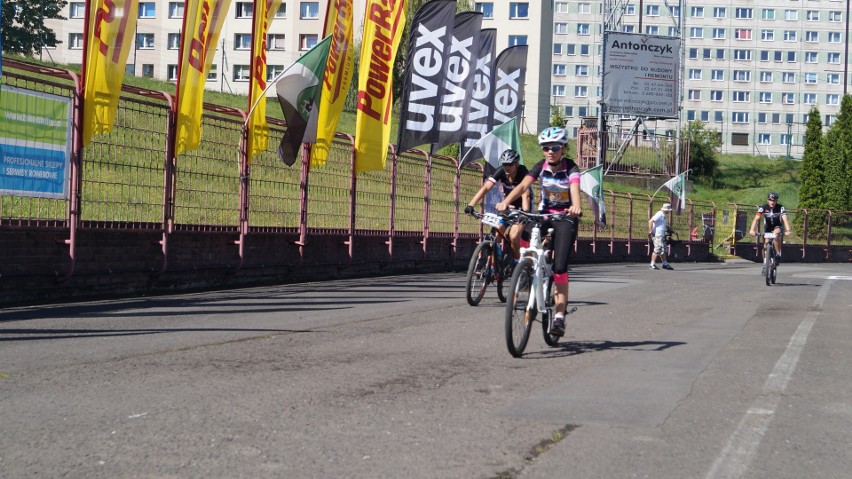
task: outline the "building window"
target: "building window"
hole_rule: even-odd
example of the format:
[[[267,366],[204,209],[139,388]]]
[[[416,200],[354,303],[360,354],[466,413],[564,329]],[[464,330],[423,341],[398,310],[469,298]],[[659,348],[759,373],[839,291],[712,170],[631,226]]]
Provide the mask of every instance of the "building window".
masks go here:
[[[696,18],[703,18],[704,16],[704,7],[700,6],[692,6],[690,12],[690,16]]]
[[[719,102],[723,101],[723,91],[721,90],[711,90],[710,95],[710,100],[715,102]]]
[[[576,55],[576,45],[574,44],[567,44],[565,45],[566,49],[566,55],[572,56]]]
[[[718,123],[722,123],[723,121],[723,112],[721,111],[715,111],[714,114],[714,121]]]
[[[700,120],[705,123],[709,121],[709,112],[707,111],[701,111],[700,114]]]
[[[154,42],[155,36],[151,33],[142,33],[136,35],[136,47],[139,49],[154,49]]]
[[[735,19],[753,19],[753,8],[735,8]]]
[[[829,84],[839,84],[840,82],[840,74],[838,73],[830,73],[826,74],[826,83]]]
[[[253,4],[250,2],[237,2],[235,6],[235,17],[239,19],[245,19],[252,18],[253,8]]]
[[[167,37],[167,50],[178,50],[180,47],[180,37],[181,39],[180,33],[169,33]]]
[[[587,44],[580,44],[580,52],[579,52],[581,56],[588,56],[590,53],[590,46]]]
[[[701,91],[696,89],[692,89],[688,90],[688,100],[695,101],[700,101],[701,99]]]
[[[554,43],[553,46],[553,55],[558,56],[564,55],[563,54],[564,49],[562,43]]]
[[[813,105],[817,103],[817,97],[816,93],[804,93],[802,97],[802,103],[805,105]]]
[[[695,112],[694,110],[687,110],[687,121],[694,121],[696,117]]]
[[[752,51],[750,50],[743,50],[735,49],[734,52],[734,60],[745,61],[750,61],[751,59],[751,55]]]
[[[766,50],[762,50],[760,53],[760,61],[763,62],[769,62],[770,52]]]
[[[839,105],[839,101],[840,95],[838,94],[826,94],[826,104],[829,105]]]
[[[233,81],[238,82],[244,82],[250,80],[250,65],[234,65],[233,70]]]
[[[566,64],[557,63],[553,63],[553,75],[558,76],[564,76],[568,73],[567,72]]]
[[[833,64],[839,64],[840,62],[840,53],[834,52],[828,52],[827,55],[827,62]]]
[[[527,45],[527,36],[525,35],[510,35],[508,41],[509,39],[509,46],[522,45]]]
[[[83,48],[83,33],[69,33],[68,48],[70,49],[74,49],[74,50]]]
[[[138,7],[138,18],[154,18],[155,16],[156,5],[155,2],[139,2]]]
[[[796,42],[797,40],[797,31],[793,30],[785,30],[784,33],[784,41],[787,42]]]
[[[732,75],[733,81],[738,82],[750,82],[750,71],[746,70],[733,70]]]
[[[564,106],[564,113],[566,117],[573,117],[573,106],[566,106],[568,105]]]
[[[724,60],[725,58],[725,49],[721,49],[721,48],[716,50],[716,60]]]
[[[591,14],[591,4],[589,3],[579,3],[578,6],[578,13],[586,15]]]
[[[773,72],[769,71],[761,71],[760,74],[760,82],[763,83],[772,83],[773,81]]]
[[[218,79],[218,65],[216,64],[211,64],[210,69],[208,72],[207,77],[207,81],[214,81]]]
[[[69,6],[69,18],[76,19],[80,19],[84,18],[85,14],[85,2],[71,2]]]
[[[575,89],[574,96],[577,97],[588,97],[588,87],[586,86],[575,86],[574,91]]]
[[[178,79],[178,66],[175,64],[168,64],[167,67],[167,80],[172,82],[176,82]]]
[[[806,13],[806,20],[809,21],[818,21],[820,20],[820,16],[819,11],[813,10],[808,10]]]
[[[287,6],[286,2],[282,2],[279,6],[278,10],[276,11],[275,18],[286,18],[287,16]]]
[[[736,123],[740,124],[749,123],[749,112],[741,112],[733,111],[731,119],[732,123]]]
[[[318,42],[318,34],[299,34],[299,48],[303,51],[308,50],[314,47]]]
[[[649,16],[659,16],[660,12],[659,5],[646,5],[646,15]],[[698,8],[702,8],[702,12],[703,11],[703,7]]]
[[[783,60],[783,52],[781,51],[775,51],[774,54],[774,61],[777,62],[782,62]]]
[[[740,133],[732,132],[731,137],[731,144],[739,146],[748,146],[749,144],[748,140],[749,134],[747,133]]]
[[[691,80],[701,80],[702,76],[702,70],[700,69],[689,69],[688,74],[688,78]]]
[[[758,144],[763,145],[770,145],[771,143],[771,135],[766,133],[762,133],[758,134]]]
[[[252,34],[235,34],[234,45],[234,50],[250,50],[252,46]]]
[[[668,35],[674,37],[674,36],[678,36],[679,29],[677,27],[671,26],[669,27],[668,28]]]
[[[285,51],[285,34],[268,34],[267,39],[267,50],[272,51]]]
[[[566,2],[555,2],[554,8],[554,12],[559,13],[570,13],[569,8],[569,4]]]
[[[732,101],[739,103],[750,103],[750,92],[746,91],[732,91]]]
[[[828,32],[828,43],[841,43],[841,33],[839,32]]]
[[[762,20],[770,20],[770,21],[775,19],[775,10],[773,9],[762,9],[761,16]]]
[[[645,29],[645,33],[651,35],[658,35],[659,33],[659,27],[655,25],[647,25]]]
[[[765,30],[761,30],[761,40],[764,41],[774,41],[774,30],[770,29],[763,29]]]
[[[829,22],[842,22],[842,12],[840,11],[829,11]]]
[[[636,5],[632,3],[628,3],[625,8],[625,15],[636,15]]]
[[[270,82],[276,79],[284,70],[284,65],[267,65],[267,82]]]
[[[319,2],[300,2],[300,19],[319,19]]]
[[[525,2],[513,2],[509,4],[510,8],[510,19],[529,19],[529,14],[528,12],[529,8],[529,4]]]
[[[771,104],[772,102],[772,93],[770,92],[759,92],[759,103],[764,104]]]
[[[825,115],[825,119],[824,126],[825,126],[829,127],[833,125],[836,120],[836,116],[834,115]]]
[[[738,40],[751,40],[752,38],[752,30],[750,29],[735,29],[734,32],[734,38]]]
[[[704,48],[706,49],[703,49],[703,59],[708,60],[710,60],[712,57],[712,49],[708,48]]]
[[[565,85],[553,85],[552,88],[552,96],[557,97],[564,97],[565,95]]]
[[[154,65],[152,64],[142,64],[142,77],[151,78],[155,77],[154,76]]]
[[[792,135],[786,134],[781,134],[780,136],[779,134],[780,144],[783,145],[792,145]]]
[[[785,20],[788,21],[798,21],[798,10],[794,10],[788,9],[786,10],[785,11]]]
[[[717,19],[722,19],[726,18],[726,7],[714,7],[713,10],[713,17]]]
[[[568,23],[559,22],[554,24],[554,33],[557,34],[567,34],[568,32]]]
[[[795,83],[795,73],[793,72],[783,72],[782,75],[782,83],[788,84],[792,84]]]
[[[718,69],[715,69],[711,70],[711,81],[724,81],[724,70]]]
[[[726,35],[726,29],[724,28],[714,28],[712,32],[713,39],[725,39]]]
[[[493,2],[477,2],[475,5],[475,10],[481,13],[484,19],[491,19],[494,17],[493,12]]]
[[[185,7],[184,2],[170,2],[168,6],[168,18],[173,19],[182,19],[184,15],[184,9]]]
[[[701,27],[691,27],[690,30],[690,38],[696,39],[700,39],[703,38],[703,28]]]
[[[698,49],[696,48],[690,48],[688,54],[688,58],[692,60],[697,60],[698,58]]]
[[[805,62],[808,63],[817,63],[818,61],[818,53],[816,52],[805,52]]]
[[[622,27],[622,31],[626,33],[634,33],[635,31],[636,26],[634,25],[623,25]]]
[[[790,63],[795,63],[796,61],[796,51],[788,51],[787,54],[787,62]]]
[[[578,24],[577,25],[577,34],[580,35],[590,35],[590,24],[580,23]]]
[[[782,94],[782,103],[790,105],[795,104],[795,94],[791,92],[785,92],[783,93]]]
[[[586,65],[575,65],[575,76],[580,77],[584,77],[588,76],[588,66]]]

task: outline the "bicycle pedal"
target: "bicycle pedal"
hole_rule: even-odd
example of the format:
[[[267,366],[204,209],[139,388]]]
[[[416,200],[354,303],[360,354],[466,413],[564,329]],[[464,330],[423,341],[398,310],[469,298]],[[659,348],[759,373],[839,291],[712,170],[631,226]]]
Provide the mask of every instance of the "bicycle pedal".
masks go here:
[[[566,315],[571,314],[577,311],[578,308],[576,306],[571,308],[565,312]]]

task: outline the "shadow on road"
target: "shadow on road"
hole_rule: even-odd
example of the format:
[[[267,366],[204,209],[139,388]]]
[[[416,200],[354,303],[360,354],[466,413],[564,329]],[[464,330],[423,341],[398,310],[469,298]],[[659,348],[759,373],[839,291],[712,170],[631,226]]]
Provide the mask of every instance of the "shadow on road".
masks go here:
[[[652,352],[659,351],[663,351],[672,347],[684,345],[688,343],[676,341],[647,341],[625,342],[602,341],[598,342],[590,341],[577,341],[573,342],[567,341],[547,350],[525,354],[523,358],[536,359],[545,359],[578,355],[593,352],[617,349],[622,350]]]

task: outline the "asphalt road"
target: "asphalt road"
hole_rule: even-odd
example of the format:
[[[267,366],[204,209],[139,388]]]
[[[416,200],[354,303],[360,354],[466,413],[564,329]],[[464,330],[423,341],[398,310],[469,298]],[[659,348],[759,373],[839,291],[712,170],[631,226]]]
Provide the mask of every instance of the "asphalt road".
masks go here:
[[[742,261],[723,264],[675,264],[676,271],[650,271],[646,264],[577,265],[571,273],[571,300],[580,310],[568,318],[568,334],[557,348],[548,348],[536,328],[523,359],[508,354],[503,337],[503,307],[492,288],[478,308],[466,305],[462,273],[327,282],[171,296],[0,310],[0,477],[44,477],[186,477],[509,478],[852,478],[852,266],[841,264],[782,264],[777,286],[765,287],[756,265]]]

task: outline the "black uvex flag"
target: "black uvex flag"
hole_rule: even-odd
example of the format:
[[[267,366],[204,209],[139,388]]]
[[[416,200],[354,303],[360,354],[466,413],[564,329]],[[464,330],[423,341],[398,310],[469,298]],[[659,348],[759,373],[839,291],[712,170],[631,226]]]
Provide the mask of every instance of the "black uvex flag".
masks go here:
[[[525,45],[518,45],[505,48],[496,59],[492,108],[494,125],[499,125],[513,118],[522,118],[524,105],[524,88],[528,47]]]
[[[402,152],[410,148],[433,142],[437,139],[435,124],[437,119],[440,96],[439,86],[443,83],[446,59],[452,37],[456,4],[455,0],[432,0],[419,8],[412,19],[407,56],[405,63],[403,90],[401,101],[401,115],[397,151]]]
[[[462,130],[464,136],[461,144],[460,159],[478,141],[490,132],[494,127],[491,110],[493,101],[492,96],[494,81],[494,67],[496,55],[496,29],[484,29],[480,31],[478,52],[474,67],[472,86],[468,111],[464,118],[464,123]]]
[[[464,12],[456,15],[455,22],[448,55],[446,59],[445,77],[440,89],[441,93],[440,111],[436,125],[437,131],[437,140],[433,144],[433,150],[438,150],[443,147],[455,143],[460,143],[464,138],[465,133],[463,129],[471,101],[475,70],[480,45],[479,40],[483,15],[479,12]]]

